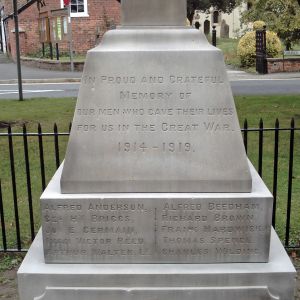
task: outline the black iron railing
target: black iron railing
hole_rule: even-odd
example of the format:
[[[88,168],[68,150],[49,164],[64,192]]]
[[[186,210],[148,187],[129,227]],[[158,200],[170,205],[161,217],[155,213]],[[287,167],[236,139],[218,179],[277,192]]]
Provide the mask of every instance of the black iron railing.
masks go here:
[[[3,138],[7,138],[8,151],[6,159],[9,159],[9,170],[0,170],[0,209],[2,244],[0,238],[0,252],[20,252],[27,251],[26,242],[22,241],[21,233],[20,218],[26,218],[29,220],[28,225],[29,229],[26,230],[27,236],[29,235],[32,242],[36,233],[36,226],[39,226],[39,222],[37,223],[34,218],[34,214],[39,208],[34,205],[34,197],[37,201],[37,195],[32,195],[32,171],[31,164],[32,160],[38,161],[38,169],[36,172],[40,180],[41,192],[45,190],[47,182],[46,179],[46,172],[44,150],[44,139],[49,138],[53,139],[54,153],[54,162],[50,163],[57,169],[60,164],[60,156],[59,137],[69,136],[69,132],[59,133],[55,123],[52,132],[43,132],[40,124],[38,124],[37,133],[28,132],[24,123],[22,132],[13,133],[10,124],[7,128],[7,133],[0,132],[0,160],[5,159],[1,147],[5,147],[5,143],[1,143]],[[22,144],[23,156],[22,175],[27,188],[22,187],[22,193],[27,193],[28,214],[25,216],[23,212],[20,214],[19,202],[20,204],[18,189],[19,191],[16,176],[16,165],[15,152],[16,144],[13,142],[17,139],[18,145]],[[12,194],[13,206],[4,203],[3,182],[3,176],[10,186],[8,191]],[[35,138],[35,140],[31,140],[30,143],[36,143],[38,146],[38,155],[30,152],[29,142],[28,138]],[[8,232],[12,240],[11,230],[15,231],[14,237],[15,239],[14,243],[16,247],[8,247]],[[8,221],[6,215],[8,209],[12,210],[14,217],[10,216]],[[13,225],[8,228],[7,224]],[[69,130],[72,128],[70,123]],[[20,146],[17,150],[20,151]],[[25,249],[23,246],[25,243]]]
[[[266,38],[266,26],[263,26],[265,27],[261,30],[257,30],[256,33],[256,71],[260,74],[266,74],[268,73],[267,62],[267,57]]]
[[[69,132],[60,132],[54,123],[53,132],[43,132],[40,123],[36,133],[28,132],[25,124],[22,132],[14,133],[9,125],[6,132],[0,133],[0,223],[1,227],[0,246],[0,252],[17,252],[26,251],[30,243],[34,239],[36,232],[40,225],[39,216],[39,198],[41,193],[45,188],[54,171],[58,168],[61,162],[61,157],[65,150]],[[258,128],[249,128],[246,119],[242,129],[243,139],[246,151],[257,168],[259,175],[269,174],[269,188],[273,193],[274,199],[272,225],[277,229],[277,224],[280,220],[281,238],[286,248],[295,248],[300,249],[300,220],[298,216],[298,222],[294,220],[293,238],[291,242],[291,215],[293,207],[293,173],[295,165],[295,133],[300,131],[296,126],[293,118],[289,126],[280,128],[278,118],[273,128],[265,128],[262,120],[260,120]],[[269,145],[270,154],[270,133],[272,137],[272,160],[268,165],[268,170],[264,170],[265,147]],[[283,150],[285,154],[284,160],[280,154],[280,137],[283,142]],[[286,200],[280,199],[280,208],[278,208],[278,195],[284,195],[287,190]],[[278,182],[279,174],[286,176],[279,187]],[[285,164],[282,168],[288,172],[279,171],[279,165],[283,159]],[[296,204],[296,214],[300,215],[300,205]],[[296,163],[300,161],[297,155]],[[266,143],[266,134],[269,138]],[[47,141],[47,147],[43,146]]]
[[[247,120],[244,121],[244,126],[242,129],[244,139],[244,143],[246,152],[248,151],[248,132],[258,132],[259,139],[258,140],[258,162],[257,169],[260,176],[263,177],[263,156],[264,134],[266,132],[270,132],[274,133],[274,140],[273,163],[273,180],[272,191],[274,200],[273,205],[272,224],[275,229],[276,227],[276,217],[277,203],[278,181],[278,173],[279,151],[279,133],[282,131],[289,131],[289,145],[288,149],[289,153],[288,160],[287,196],[286,211],[285,233],[284,240],[284,244],[286,248],[300,248],[300,244],[294,245],[290,245],[290,223],[291,219],[292,197],[293,174],[294,164],[294,153],[295,131],[299,131],[300,129],[295,127],[295,122],[293,117],[290,123],[290,127],[284,128],[280,128],[278,119],[276,119],[274,128],[264,128],[263,120],[261,119],[259,123],[259,128],[248,128]],[[299,224],[300,222],[300,210],[299,212]],[[300,241],[300,235],[298,238],[298,244]],[[300,234],[300,231],[297,233]]]

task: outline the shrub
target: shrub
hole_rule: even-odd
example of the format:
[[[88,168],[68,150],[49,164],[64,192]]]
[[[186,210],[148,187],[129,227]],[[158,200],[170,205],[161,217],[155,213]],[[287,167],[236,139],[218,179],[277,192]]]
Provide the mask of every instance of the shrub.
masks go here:
[[[260,30],[262,30],[265,25],[267,24],[263,21],[257,20],[259,21],[255,21],[253,24],[253,31]]]
[[[241,66],[245,67],[249,67],[254,66],[255,62],[256,50],[256,35],[255,31],[250,31],[252,32],[248,32],[240,39],[237,50],[237,53],[240,58],[241,64]],[[273,57],[279,54],[282,49],[282,46],[280,40],[277,35],[277,34],[273,32],[267,31],[266,33],[266,37],[267,57]]]

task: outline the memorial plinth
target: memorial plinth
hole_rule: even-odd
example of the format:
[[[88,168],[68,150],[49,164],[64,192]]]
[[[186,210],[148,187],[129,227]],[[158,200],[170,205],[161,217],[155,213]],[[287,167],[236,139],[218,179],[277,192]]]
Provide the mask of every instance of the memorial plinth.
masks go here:
[[[45,264],[43,254],[43,247],[41,231],[38,235],[18,272],[19,291],[21,300],[80,300],[84,299],[95,300],[113,300],[117,299],[130,300],[150,300],[154,299],[177,300],[187,299],[192,300],[222,300],[226,299],[261,300],[290,300],[294,298],[293,289],[295,282],[295,270],[273,229],[271,236],[270,258],[268,263],[243,263],[221,264],[62,264]]]
[[[126,0],[121,2],[122,8],[122,15],[121,15],[123,27],[129,26],[185,26],[186,20],[186,5],[185,1],[179,0],[154,0],[150,1],[132,0]]]
[[[253,189],[251,193],[127,193],[61,194],[59,186],[62,166],[56,173],[41,198],[42,217],[45,259],[46,263],[179,263],[218,263],[241,262],[268,262],[269,253],[272,207],[272,196],[251,164],[251,172],[253,180]]]
[[[126,26],[106,33],[101,44],[88,52],[81,83],[61,180],[61,193],[68,193],[163,192],[251,192],[251,178],[234,103],[221,51],[209,44],[205,37],[196,30],[187,27],[175,28],[166,26],[145,28],[136,25],[130,28]],[[153,3],[149,0],[147,6]]]
[[[105,34],[101,44],[88,52],[83,74],[65,159],[41,197],[42,227],[18,272],[20,300],[141,300],[163,299],[168,300],[232,300],[292,300],[295,281],[295,271],[275,232],[271,230],[272,196],[247,158],[244,148],[235,107],[221,51],[210,45],[200,32],[185,26],[186,0],[122,0],[122,26]]]

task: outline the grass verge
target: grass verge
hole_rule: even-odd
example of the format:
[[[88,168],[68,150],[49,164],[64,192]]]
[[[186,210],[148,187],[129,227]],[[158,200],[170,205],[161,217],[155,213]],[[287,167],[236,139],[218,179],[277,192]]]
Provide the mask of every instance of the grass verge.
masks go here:
[[[234,69],[236,69],[240,68],[240,60],[238,56],[237,55],[237,48],[239,40],[237,39],[217,39],[217,48],[221,49],[223,53],[225,62],[225,64],[230,66]]]

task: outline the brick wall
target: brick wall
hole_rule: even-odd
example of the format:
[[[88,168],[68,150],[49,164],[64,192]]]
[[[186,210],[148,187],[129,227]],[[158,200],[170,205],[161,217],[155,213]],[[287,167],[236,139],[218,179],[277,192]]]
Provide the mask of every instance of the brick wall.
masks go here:
[[[84,54],[90,49],[96,46],[100,42],[103,35],[111,26],[118,25],[120,21],[120,4],[115,0],[87,0],[88,6],[88,17],[72,17],[72,24],[73,46],[75,53]],[[35,3],[19,15],[19,20],[21,55],[26,55],[30,53],[34,53],[41,50],[42,46],[39,41],[38,24],[38,20],[39,12]],[[7,39],[8,48],[12,57],[15,58],[15,42],[14,23],[12,19],[8,19],[7,25],[8,41]],[[45,0],[47,5],[40,10],[42,11],[61,8],[60,0]],[[1,0],[4,1],[5,13],[7,15],[13,12],[12,4],[12,0]],[[68,51],[68,44],[63,42],[60,46],[60,51],[64,52]],[[24,0],[19,0],[19,7],[23,3],[28,1]]]
[[[268,69],[268,73],[288,72],[300,72],[300,57],[296,58],[285,58],[284,60],[281,58],[269,58],[267,59]]]

